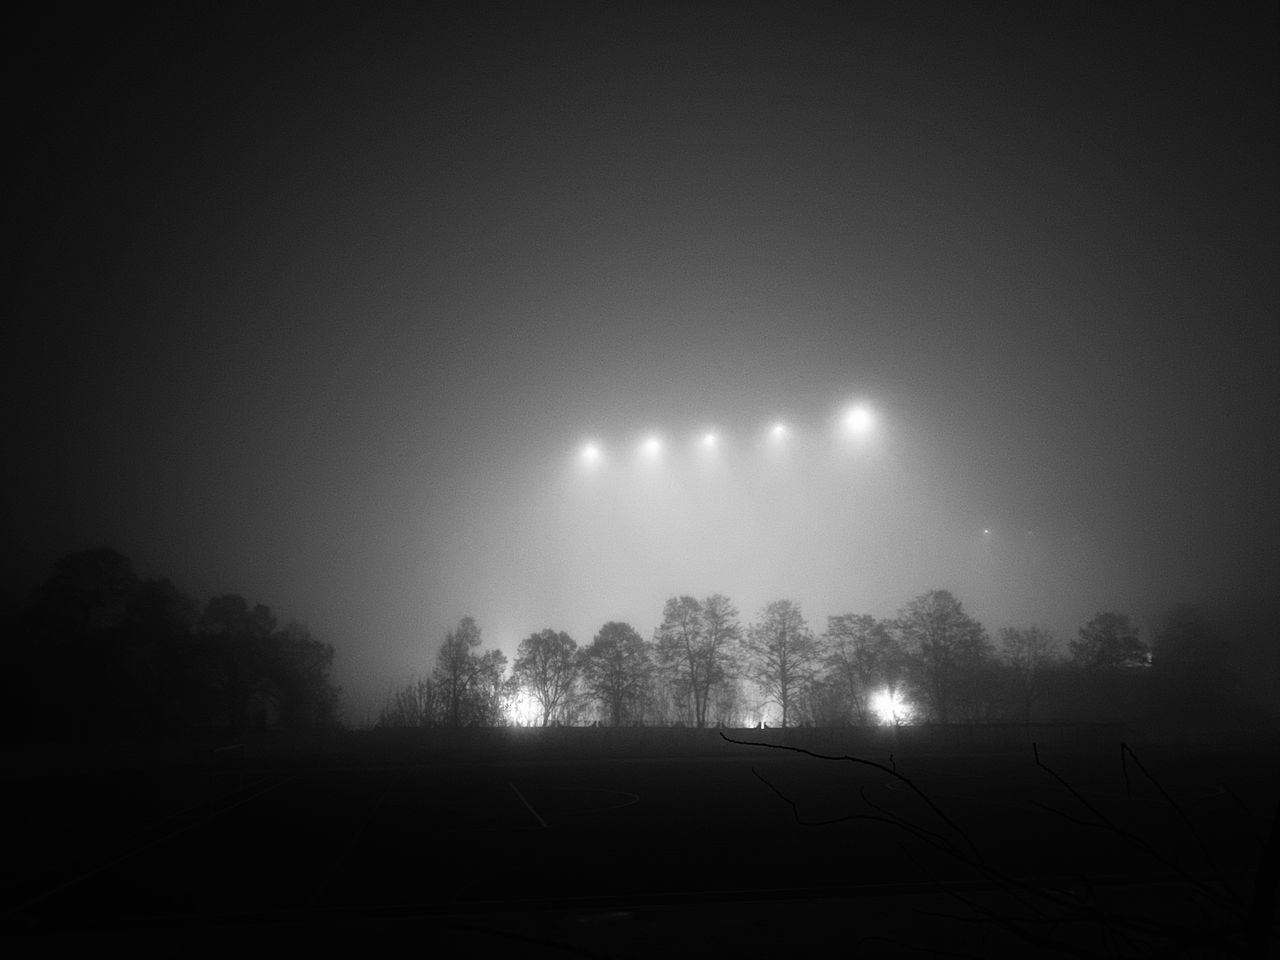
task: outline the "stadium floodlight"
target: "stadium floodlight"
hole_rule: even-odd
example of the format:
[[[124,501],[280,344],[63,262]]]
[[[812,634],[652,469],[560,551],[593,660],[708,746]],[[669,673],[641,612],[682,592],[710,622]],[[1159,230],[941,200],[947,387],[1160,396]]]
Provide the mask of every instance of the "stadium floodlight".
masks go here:
[[[874,431],[876,423],[874,412],[865,404],[859,403],[846,410],[843,417],[843,425],[847,433],[855,437],[865,437]]]

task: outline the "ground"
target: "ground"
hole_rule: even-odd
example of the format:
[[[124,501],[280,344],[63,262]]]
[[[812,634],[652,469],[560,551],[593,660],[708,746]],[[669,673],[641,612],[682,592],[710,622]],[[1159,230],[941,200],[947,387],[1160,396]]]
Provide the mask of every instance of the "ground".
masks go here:
[[[1276,806],[1278,758],[1273,748],[1137,749],[1122,767],[1119,743],[1041,747],[1039,766],[1030,746],[974,752],[912,748],[858,754],[883,766],[827,760],[776,748],[783,740],[831,749],[832,740],[770,732],[775,747],[727,743],[716,731],[653,735],[652,750],[599,739],[576,751],[571,732],[522,733],[516,743],[464,737],[447,750],[413,737],[378,744],[347,740],[342,750],[205,749],[173,761],[10,771],[5,931],[11,936],[157,946],[190,956],[227,950],[272,953],[304,940],[324,948],[402,940],[467,954],[519,950],[521,956],[828,955],[833,942],[861,955],[1058,955],[1064,944],[1094,955],[1140,955],[1173,945],[1191,955],[1225,955],[1246,913],[1258,860]],[[757,731],[724,731],[732,739],[755,740]]]

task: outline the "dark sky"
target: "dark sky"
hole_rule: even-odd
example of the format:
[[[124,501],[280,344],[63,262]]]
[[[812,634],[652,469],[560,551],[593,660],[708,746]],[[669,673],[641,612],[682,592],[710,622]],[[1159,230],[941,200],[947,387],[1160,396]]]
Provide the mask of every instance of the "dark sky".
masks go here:
[[[1171,600],[1270,588],[1280,569],[1280,407],[1278,115],[1275,5],[1190,5],[616,4],[529,4],[285,12],[220,4],[53,14],[16,39],[18,308],[7,325],[7,583],[19,599],[61,553],[107,543],[198,596],[241,591],[334,644],[354,720],[373,712],[386,685],[429,667],[441,635],[468,612],[510,654],[521,636],[551,625],[585,643],[606,619],[626,619],[648,635],[671,594],[727,592],[750,618],[768,599],[796,598],[815,627],[843,611],[888,615],[923,589],[949,587],[991,628],[1036,620],[1066,634],[1099,608],[1147,615]],[[876,409],[876,435],[855,449],[826,435],[831,418],[854,398]],[[725,436],[718,473],[682,446],[708,424]],[[663,464],[634,463],[631,448],[650,429],[669,441]],[[792,425],[790,450],[759,449],[760,434],[775,416]],[[610,454],[592,477],[574,459],[587,437]]]

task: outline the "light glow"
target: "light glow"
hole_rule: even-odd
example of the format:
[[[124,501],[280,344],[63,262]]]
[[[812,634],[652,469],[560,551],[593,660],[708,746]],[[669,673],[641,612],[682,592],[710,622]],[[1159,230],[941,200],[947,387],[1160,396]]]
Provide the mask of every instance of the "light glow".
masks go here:
[[[646,438],[641,445],[641,450],[647,457],[656,457],[661,454],[663,447],[662,441],[660,437],[654,435]]]
[[[520,726],[532,726],[538,724],[541,718],[540,706],[537,700],[526,691],[523,690],[509,701],[506,712],[508,722],[513,725]]]
[[[911,722],[915,714],[915,709],[914,705],[903,699],[899,693],[889,688],[885,688],[873,695],[870,702],[871,709],[880,725],[895,726]]]
[[[851,435],[859,438],[868,436],[874,431],[876,423],[875,415],[869,407],[864,404],[857,404],[847,410],[844,415],[843,422],[846,431]]]
[[[770,430],[770,434],[774,439],[779,441],[785,439],[789,432],[786,424],[779,422],[773,425]]]
[[[580,458],[583,463],[590,465],[598,463],[603,458],[603,451],[599,444],[592,442],[587,442],[582,447],[580,453]]]

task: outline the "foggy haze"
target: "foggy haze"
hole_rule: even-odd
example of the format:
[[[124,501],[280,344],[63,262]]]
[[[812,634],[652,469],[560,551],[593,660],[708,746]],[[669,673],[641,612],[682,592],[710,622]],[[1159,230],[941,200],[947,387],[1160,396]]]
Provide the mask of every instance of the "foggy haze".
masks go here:
[[[20,305],[6,333],[9,510],[4,575],[11,605],[21,603],[62,554],[107,544],[196,597],[242,592],[332,643],[348,721],[373,717],[388,687],[429,669],[443,635],[466,614],[510,657],[521,638],[549,626],[585,644],[606,620],[624,620],[649,637],[670,595],[726,593],[750,620],[769,600],[795,599],[815,630],[836,613],[889,615],[922,590],[950,589],[987,628],[1038,623],[1066,637],[1098,610],[1122,610],[1143,623],[1170,602],[1266,596],[1280,570],[1277,158],[1275,26],[1238,11],[966,8],[740,5],[389,8],[386,12],[112,11],[35,26],[21,67]],[[869,437],[841,437],[837,417],[857,400],[876,412]],[[650,432],[666,442],[654,463],[637,452]],[[694,442],[710,428],[722,438],[713,456]],[[579,454],[589,440],[604,451],[594,470]],[[777,419],[792,429],[781,446],[767,436]]]

